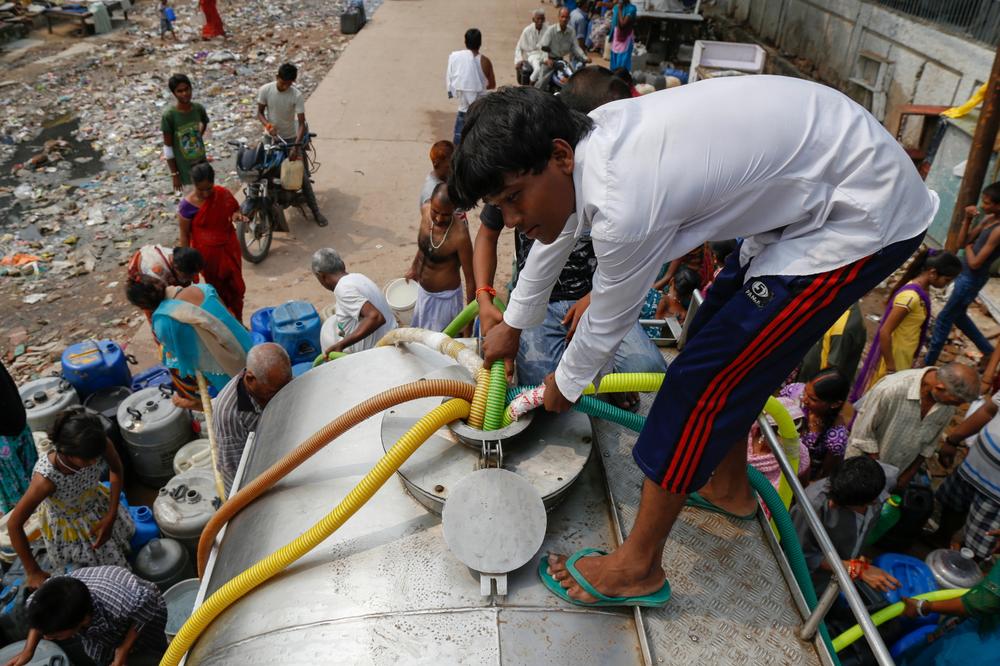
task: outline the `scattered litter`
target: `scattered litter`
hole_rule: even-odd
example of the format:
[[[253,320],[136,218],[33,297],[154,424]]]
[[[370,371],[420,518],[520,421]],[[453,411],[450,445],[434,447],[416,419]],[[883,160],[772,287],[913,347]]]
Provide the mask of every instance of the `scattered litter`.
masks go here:
[[[46,293],[35,293],[26,295],[22,300],[25,304],[35,304],[42,301],[46,299]]]

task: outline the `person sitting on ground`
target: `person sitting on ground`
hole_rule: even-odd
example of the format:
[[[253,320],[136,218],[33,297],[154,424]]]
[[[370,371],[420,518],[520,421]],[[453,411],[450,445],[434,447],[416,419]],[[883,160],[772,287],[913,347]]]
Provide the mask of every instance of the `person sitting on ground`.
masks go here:
[[[324,288],[335,293],[335,314],[342,337],[337,343],[323,350],[324,356],[332,352],[355,352],[370,349],[387,333],[397,327],[395,316],[383,293],[371,279],[359,273],[348,273],[344,261],[333,248],[323,248],[313,253],[311,265],[313,274]]]
[[[957,257],[949,252],[925,248],[915,256],[890,293],[885,310],[849,399],[853,404],[883,377],[894,372],[911,369],[925,341],[928,328],[932,315],[929,289],[933,287],[943,289],[961,272],[962,264]]]
[[[418,248],[411,266],[405,276],[407,280],[415,280],[418,285],[418,293],[410,326],[441,332],[461,312],[466,303],[474,300],[473,250],[467,226],[463,221],[457,220],[455,208],[448,197],[446,183],[440,183],[434,190],[430,201],[422,207],[422,214],[418,234]],[[464,273],[465,287],[463,292],[462,279]]]
[[[246,368],[232,379],[213,400],[213,429],[218,452],[218,470],[228,498],[250,432],[256,430],[263,410],[271,400],[293,377],[290,359],[285,349],[275,343],[264,343],[252,347],[247,355]]]
[[[204,140],[209,124],[209,115],[202,104],[192,102],[193,88],[189,77],[183,74],[173,74],[168,81],[168,87],[176,100],[175,104],[166,108],[161,117],[161,129],[163,133],[164,155],[170,170],[173,189],[179,191],[192,184],[191,167],[206,160],[206,150]]]
[[[939,438],[954,414],[957,406],[973,400],[978,396],[979,376],[975,369],[959,363],[951,363],[944,366],[907,370],[888,376],[871,389],[860,404],[860,410],[852,428],[845,457],[850,458],[865,455],[898,470],[897,489],[905,489],[925,460],[935,454]]]
[[[557,98],[528,87],[504,88],[474,104],[453,161],[449,192],[454,203],[469,209],[480,200],[500,206],[506,223],[537,239],[502,320],[489,331],[482,345],[486,364],[516,357],[521,331],[544,321],[546,300],[579,236],[590,232],[598,261],[591,304],[553,374],[546,376],[543,397],[546,410],[564,413],[602,373],[636,317],[661,266],[707,241],[743,237],[740,254],[732,254],[690,323],[686,347],[670,365],[632,454],[646,476],[634,525],[621,546],[605,556],[583,550],[568,558],[552,552],[538,572],[550,592],[577,605],[665,605],[670,598],[664,567],[664,545],[691,490],[735,517],[751,516],[757,505],[746,471],[745,436],[769,397],[846,308],[893,273],[918,247],[938,205],[900,145],[871,114],[838,91],[813,82],[781,76],[719,77],[671,92],[621,100],[596,109],[589,117],[567,109]]]
[[[560,59],[568,62],[575,58],[583,63],[590,64],[591,60],[577,42],[575,33],[569,28],[569,21],[570,11],[563,7],[559,12],[558,24],[548,27],[539,47],[547,56],[532,74],[531,80],[536,88],[544,89],[555,66],[555,60]]]
[[[234,222],[247,219],[240,212],[239,203],[227,188],[215,184],[215,171],[209,163],[201,163],[194,166],[191,171],[194,187],[178,204],[179,236],[179,246],[183,248],[193,248],[199,252],[203,259],[202,273],[206,282],[214,287],[222,301],[238,321],[242,319],[246,287],[242,274],[242,253],[234,227]]]
[[[896,659],[897,666],[994,666],[1000,653],[1000,566],[994,563],[985,578],[963,595],[954,599],[933,601],[921,600],[906,597],[902,599],[905,605],[903,613],[906,618],[922,618],[934,613],[964,618],[961,622],[942,621],[938,628],[917,645],[907,650]],[[989,535],[994,539],[1000,536],[1000,529]]]
[[[961,272],[955,280],[952,291],[945,305],[935,319],[925,361],[925,365],[935,365],[954,324],[971,340],[986,358],[993,353],[994,348],[966,312],[989,280],[991,267],[1000,257],[1000,182],[989,185],[981,193],[983,219],[970,230],[971,222],[979,212],[975,205],[966,208],[956,246],[964,249]]]
[[[852,580],[859,580],[880,591],[896,590],[900,585],[899,581],[886,571],[871,565],[859,555],[868,534],[875,525],[881,510],[881,499],[886,483],[886,476],[881,464],[869,458],[861,457],[847,460],[829,477],[808,485],[805,492],[809,503],[818,516]],[[832,570],[817,542],[804,511],[797,503],[790,509],[791,517],[818,595],[822,593],[832,576]]]
[[[223,304],[215,288],[209,284],[195,284],[184,288],[168,287],[158,280],[143,276],[126,284],[126,296],[131,303],[141,309],[153,311],[152,326],[154,337],[161,346],[163,363],[171,372],[175,387],[174,404],[189,409],[201,409],[202,404],[195,374],[200,371],[206,379],[210,391],[221,391],[229,381],[246,366],[246,354],[252,345],[250,334]]]
[[[135,528],[132,518],[120,499],[124,481],[121,461],[112,442],[108,438],[97,414],[77,405],[58,414],[50,434],[54,449],[37,460],[28,489],[11,512],[7,525],[11,543],[23,565],[29,588],[38,588],[50,574],[41,568],[24,531],[25,524],[40,506],[41,533],[48,559],[57,570],[69,566],[92,566],[104,564],[128,566],[129,544]],[[106,468],[108,472],[110,489],[100,482]]]
[[[482,34],[477,28],[467,30],[464,37],[465,49],[452,52],[449,56],[446,73],[446,91],[449,99],[458,98],[458,109],[453,130],[453,140],[456,145],[460,142],[466,112],[471,104],[491,90],[496,89],[496,84],[493,67],[490,59],[480,53],[482,42]]]
[[[811,463],[811,479],[827,478],[843,459],[849,439],[850,430],[844,421],[842,411],[850,389],[850,384],[845,376],[836,368],[825,368],[808,382],[788,384],[779,393],[779,397],[792,399],[802,407],[803,419],[799,429],[800,440],[807,448]]]
[[[525,330],[521,338],[516,360],[519,383],[526,385],[538,385],[554,370],[589,303],[596,263],[593,244],[589,236],[583,234],[576,242],[550,294],[544,320],[539,326]],[[496,206],[486,205],[480,216],[482,224],[475,240],[474,263],[482,333],[486,334],[492,326],[503,320],[503,315],[493,303],[496,291],[492,285],[495,277],[499,236],[505,225],[501,210]],[[606,103],[628,97],[627,87],[605,68],[591,66],[578,71],[568,81],[559,98],[567,107],[583,112],[588,112]],[[667,363],[636,321],[614,354],[614,372],[665,372]],[[519,272],[527,261],[534,242],[518,229],[515,233],[515,271],[513,283],[516,287]],[[639,405],[638,393],[613,394],[612,402],[629,410]]]
[[[866,342],[867,334],[859,301],[844,312],[834,325],[824,333],[823,337],[805,355],[798,371],[797,381],[801,383],[810,381],[824,368],[837,368],[852,386]]]
[[[30,629],[26,643],[20,654],[5,666],[18,666],[31,663],[40,640],[67,641],[78,637],[88,658],[100,666],[124,666],[128,663],[146,663],[162,657],[167,647],[166,633],[167,608],[163,597],[155,584],[141,579],[122,566],[98,566],[78,569],[66,575],[50,578],[27,599],[25,611]]]
[[[526,84],[532,80],[531,74],[538,69],[547,55],[541,50],[541,41],[546,31],[545,20],[545,10],[541,8],[536,8],[533,13],[531,23],[524,28],[517,43],[514,56],[516,79],[520,85]]]
[[[269,136],[284,143],[297,144],[288,149],[287,158],[292,161],[303,160],[302,192],[309,208],[318,226],[323,227],[327,226],[328,220],[320,211],[313,187],[311,176],[312,166],[306,148],[310,141],[305,113],[305,98],[299,89],[294,84],[297,78],[298,69],[292,63],[284,63],[278,69],[275,80],[260,87],[257,94],[257,117]]]
[[[421,189],[419,207],[422,211],[424,205],[429,201],[436,187],[440,184],[446,182],[450,175],[451,161],[455,146],[451,141],[443,140],[434,143],[431,148],[429,157],[433,168],[428,174]]]
[[[947,469],[953,465],[958,447],[969,441],[969,451],[959,467],[952,472],[937,490],[936,496],[942,507],[942,515],[936,539],[941,546],[950,545],[952,537],[964,522],[962,545],[970,548],[980,560],[988,558],[999,544],[992,534],[1000,528],[1000,444],[988,430],[996,431],[996,426],[1000,424],[1000,392],[987,400],[948,433],[938,453],[939,462]],[[993,429],[987,428],[992,421]]]

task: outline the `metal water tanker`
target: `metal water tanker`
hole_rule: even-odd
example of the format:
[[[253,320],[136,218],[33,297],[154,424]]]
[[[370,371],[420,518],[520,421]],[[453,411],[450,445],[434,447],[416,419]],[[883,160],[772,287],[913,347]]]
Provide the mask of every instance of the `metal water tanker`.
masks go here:
[[[39,431],[48,432],[55,421],[58,414],[68,407],[80,403],[79,396],[71,384],[61,377],[47,377],[25,383],[19,389],[19,393],[26,412],[28,423],[32,431]]]
[[[158,487],[173,477],[173,457],[177,450],[192,438],[191,418],[187,410],[178,408],[172,401],[172,392],[167,385],[145,389],[131,395],[120,404],[117,415],[118,424],[131,462],[137,476],[145,484]]]
[[[195,575],[194,566],[187,549],[179,542],[173,539],[165,538],[158,538],[150,541],[138,551],[133,570],[138,576],[155,584],[162,591],[166,591],[174,585]]]
[[[33,658],[27,662],[25,666],[70,666],[70,661],[63,649],[55,643],[45,640],[41,640],[36,648]],[[4,663],[18,656],[24,648],[26,641],[18,641],[0,649],[0,663]]]
[[[195,548],[203,529],[219,505],[219,500],[216,490],[214,474],[210,468],[201,468],[195,467],[174,477],[161,489],[153,507],[154,516],[162,534],[179,541],[190,548]]]

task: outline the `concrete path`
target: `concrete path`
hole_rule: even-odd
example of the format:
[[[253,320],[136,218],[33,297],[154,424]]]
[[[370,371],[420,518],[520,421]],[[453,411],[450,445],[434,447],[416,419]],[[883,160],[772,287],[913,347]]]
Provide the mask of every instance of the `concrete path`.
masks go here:
[[[522,28],[530,22],[532,11],[542,3],[535,0],[385,0],[307,101],[306,115],[315,139],[320,167],[314,178],[318,201],[331,224],[323,229],[294,210],[287,211],[291,233],[277,233],[269,255],[260,265],[242,264],[246,285],[245,324],[256,308],[276,305],[292,298],[310,300],[318,309],[333,302],[332,295],[317,284],[308,267],[312,251],[329,245],[343,254],[349,271],[363,273],[381,286],[405,273],[416,249],[419,191],[430,168],[428,149],[437,140],[451,138],[457,105],[446,97],[444,75],[449,52],[463,48],[464,30],[475,26],[483,32],[483,53],[494,62],[498,86],[514,84],[513,51]],[[130,348],[140,359],[141,368],[158,362],[149,329],[145,324]],[[497,284],[509,280],[513,242],[511,234],[503,234]],[[550,23],[556,19],[556,9],[545,2]],[[478,230],[478,217],[469,215],[473,234]]]

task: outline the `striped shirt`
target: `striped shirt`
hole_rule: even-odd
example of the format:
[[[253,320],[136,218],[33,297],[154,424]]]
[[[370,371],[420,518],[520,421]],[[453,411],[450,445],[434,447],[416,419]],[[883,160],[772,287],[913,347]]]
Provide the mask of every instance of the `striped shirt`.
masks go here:
[[[969,448],[969,452],[959,469],[959,474],[977,489],[996,502],[1000,503],[1000,415],[995,417],[981,429],[974,443]],[[993,404],[1000,408],[1000,391],[992,397]]]
[[[106,664],[112,661],[115,649],[123,642],[129,629],[134,625],[140,634],[133,650],[165,651],[166,647],[165,629],[167,617],[166,603],[155,585],[139,578],[124,568],[116,566],[98,566],[78,569],[68,574],[84,583],[90,592],[93,606],[93,611],[89,625],[79,633],[84,650],[97,664]]]
[[[229,495],[249,434],[256,429],[260,419],[262,408],[248,392],[243,381],[242,372],[230,380],[213,400],[213,428],[218,450],[218,461],[219,471],[224,481],[226,494]]]

